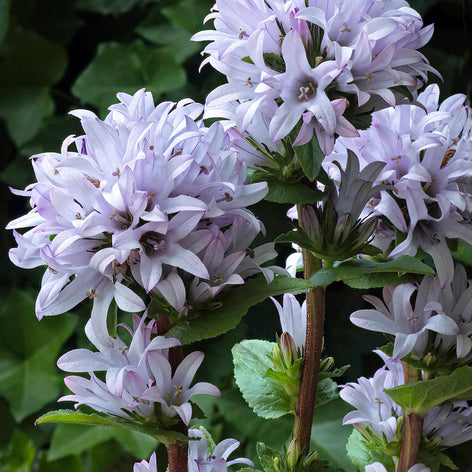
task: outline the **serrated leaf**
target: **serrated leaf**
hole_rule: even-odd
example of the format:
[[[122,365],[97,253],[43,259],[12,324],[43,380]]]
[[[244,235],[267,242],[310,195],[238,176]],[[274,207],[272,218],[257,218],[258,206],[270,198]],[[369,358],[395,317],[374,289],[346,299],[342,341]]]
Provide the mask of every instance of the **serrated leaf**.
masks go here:
[[[393,273],[400,274],[393,277],[388,276],[388,280],[393,282],[404,274],[434,275],[434,270],[414,257],[406,256],[402,256],[398,258],[387,262],[376,262],[371,260],[355,259],[342,262],[331,269],[322,269],[315,274],[310,280],[315,286],[326,286],[337,281],[341,281],[355,288],[366,288],[365,285],[376,284],[375,277],[379,274],[386,274]],[[384,282],[385,278],[379,277],[379,283]],[[381,285],[372,285],[375,286],[383,286]]]
[[[254,278],[249,280],[243,285],[231,289],[219,301],[220,303],[216,309],[192,310],[187,317],[181,319],[166,335],[178,338],[183,344],[187,344],[221,335],[236,327],[251,306],[258,304],[268,297],[280,295],[286,293],[300,293],[308,291],[313,285],[305,280],[286,277],[276,277],[269,285],[261,274]]]
[[[386,468],[387,472],[395,472],[395,464],[392,457],[377,448],[377,444],[373,445],[369,444],[359,431],[354,429],[349,437],[346,447],[347,453],[353,464],[357,466],[360,470],[364,470],[366,465],[376,462],[381,462]]]
[[[151,49],[145,46],[143,42],[138,40],[129,45],[125,45],[113,42],[100,44],[96,56],[74,83],[72,92],[84,102],[92,104],[104,112],[110,104],[116,102],[116,94],[120,92],[133,93],[144,87],[153,92],[155,101],[160,94],[178,89],[186,83],[186,74],[184,69],[176,63],[172,49]]]
[[[315,135],[309,142],[301,146],[294,146],[293,148],[296,156],[306,176],[310,181],[314,181],[317,177],[321,168],[321,164],[325,157],[325,156],[320,147]]]
[[[258,340],[246,340],[234,346],[232,350],[234,366],[234,373],[237,384],[244,398],[248,404],[258,416],[267,419],[273,419],[278,418],[293,411],[293,406],[290,397],[281,384],[266,376],[266,372],[273,367],[272,361],[268,357],[272,352],[275,345],[273,342]]]
[[[0,54],[2,58],[0,65],[0,118],[4,119],[10,134],[17,145],[21,145],[37,133],[43,120],[53,113],[53,103],[50,93],[50,87],[61,79],[65,71],[67,63],[67,55],[62,47],[33,32],[18,28],[9,34],[8,38],[4,41]]]
[[[431,380],[414,382],[385,390],[392,400],[402,407],[405,415],[414,413],[423,416],[435,407],[445,402],[451,401],[472,400],[472,366],[463,366],[455,370],[452,374],[438,377]]]
[[[269,191],[265,199],[272,202],[279,203],[306,204],[314,203],[323,199],[324,194],[318,190],[311,189],[307,186],[300,183],[290,183],[279,181],[269,181]]]
[[[115,417],[107,416],[95,413],[89,414],[78,411],[68,410],[57,410],[46,413],[36,420],[36,424],[51,423],[64,423],[101,426],[107,426],[117,428],[122,428],[146,434],[154,438],[158,441],[166,445],[177,442],[182,442],[184,443],[188,441],[187,437],[178,432],[162,428],[154,422],[142,423],[135,422]]]

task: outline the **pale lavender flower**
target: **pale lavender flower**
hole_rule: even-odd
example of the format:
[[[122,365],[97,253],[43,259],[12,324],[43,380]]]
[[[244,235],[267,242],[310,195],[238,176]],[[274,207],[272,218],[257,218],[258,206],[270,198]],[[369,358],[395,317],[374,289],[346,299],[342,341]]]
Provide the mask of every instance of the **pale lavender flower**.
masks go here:
[[[402,417],[402,409],[383,391],[404,384],[404,378],[402,362],[394,358],[390,358],[380,351],[375,351],[383,360],[386,365],[375,373],[373,378],[367,379],[361,376],[356,383],[353,382],[341,387],[340,394],[342,399],[356,408],[344,417],[343,424],[351,424],[360,431],[368,427],[380,438],[385,437],[388,442],[398,439],[398,419]],[[442,448],[450,447],[472,439],[472,408],[468,406],[466,402],[454,402],[441,405],[434,408],[424,416],[423,435],[430,440],[439,439],[439,443]]]
[[[386,367],[383,367],[374,374],[374,377],[369,379],[364,377],[359,378],[357,383],[351,382],[341,387],[340,394],[341,398],[348,403],[356,408],[356,409],[346,414],[342,424],[351,424],[357,429],[361,430],[368,425],[379,438],[385,437],[389,441],[393,440],[397,432],[397,420],[402,414],[401,408],[394,402],[390,398],[383,390],[395,387],[403,383],[403,378],[399,378]]]
[[[465,402],[455,402],[452,404],[446,404],[436,407],[427,414],[424,419],[423,433],[430,438],[441,438],[441,445],[445,447],[451,447],[468,441],[472,439],[472,408]]]
[[[303,270],[303,256],[301,247],[295,244],[292,244],[292,248],[296,251],[287,257],[285,265],[286,269],[290,276],[295,278],[298,272]]]
[[[396,287],[386,286],[383,290],[384,302],[375,297],[367,295],[363,298],[373,305],[375,309],[359,310],[353,313],[350,318],[352,323],[365,329],[395,335],[393,357],[400,359],[412,352],[418,356],[424,355],[427,346],[428,332],[438,333],[448,335],[457,335],[460,331],[455,321],[449,316],[437,313],[435,309],[441,288],[437,277],[425,276],[420,284],[404,284]]]
[[[131,330],[124,324],[125,329],[129,330],[133,337],[129,347],[119,338],[109,336],[102,321],[104,316],[91,317],[86,327],[86,334],[100,351],[95,353],[86,349],[77,349],[63,355],[58,361],[58,365],[61,369],[73,372],[90,372],[90,379],[74,376],[65,377],[65,383],[74,394],[62,397],[59,401],[74,401],[77,407],[83,403],[99,411],[129,419],[137,416],[152,419],[156,417],[156,404],[160,404],[160,414],[172,418],[178,414],[187,425],[191,419],[192,409],[189,399],[194,395],[201,394],[220,396],[218,388],[211,384],[202,381],[190,388],[191,382],[204,357],[203,352],[192,352],[178,365],[174,374],[168,359],[168,349],[182,344],[176,339],[159,336],[152,337],[154,320],[145,325],[145,316],[139,321],[135,316],[135,330]],[[96,377],[93,371],[105,371],[105,383]]]
[[[305,345],[306,331],[306,299],[301,305],[293,294],[285,294],[283,297],[283,306],[275,298],[270,297],[276,306],[279,316],[282,332],[283,333],[288,333],[293,340],[297,349],[302,353]]]
[[[151,386],[143,393],[142,398],[149,401],[160,404],[163,414],[167,416],[172,417],[178,414],[187,426],[192,416],[192,407],[188,400],[194,395],[205,394],[219,397],[221,395],[219,389],[210,383],[204,382],[200,382],[191,387],[190,385],[196,372],[203,361],[204,352],[194,351],[185,357],[172,375],[171,365],[165,357],[157,353],[150,352],[148,356],[149,367],[155,380],[155,384]]]
[[[453,283],[447,285],[441,290],[440,295],[434,308],[438,313],[446,315],[452,318],[456,323],[458,327],[458,333],[455,335],[436,335],[435,344],[441,354],[445,354],[454,349],[456,356],[460,359],[469,355],[472,349],[472,286],[468,280],[465,269],[462,265],[457,263],[455,267]]]
[[[394,2],[367,0],[332,2],[324,0],[296,1],[274,0],[267,2],[259,0],[217,0],[212,12],[205,20],[213,20],[215,31],[203,31],[194,35],[193,40],[210,41],[203,52],[209,56],[205,60],[227,77],[228,83],[219,87],[207,96],[207,115],[228,118],[235,122],[240,131],[247,131],[257,113],[262,112],[270,122],[270,136],[273,142],[283,138],[301,121],[302,127],[295,144],[302,144],[310,140],[314,131],[324,152],[329,153],[333,146],[335,133],[344,136],[357,136],[357,131],[343,116],[347,103],[346,98],[339,98],[339,93],[350,95],[359,105],[374,104],[373,95],[392,105],[396,99],[394,87],[405,86],[413,92],[426,80],[426,71],[432,70],[427,61],[417,50],[427,42],[432,34],[432,26],[423,29],[420,15],[401,0]]]
[[[433,84],[416,98],[420,105],[401,105],[374,113],[371,128],[360,132],[359,138],[340,138],[336,144],[335,151],[324,164],[330,175],[338,175],[338,170],[328,163],[335,159],[343,164],[347,157],[346,149],[352,150],[359,156],[362,168],[373,162],[384,162],[385,166],[377,178],[377,182],[392,184],[392,190],[382,190],[380,199],[372,200],[369,211],[385,219],[373,242],[391,257],[406,255],[414,256],[420,248],[433,258],[442,287],[451,282],[453,275],[453,262],[447,242],[453,239],[472,244],[471,204],[472,200],[472,143],[470,135],[471,120],[469,107],[464,104],[466,97],[462,95],[454,95],[439,105],[439,88]],[[395,247],[395,230],[405,234],[404,240]]]
[[[157,463],[156,454],[157,453],[153,452],[148,462],[144,460],[138,463],[135,463],[133,467],[133,472],[157,472]]]
[[[207,439],[204,433],[198,429],[189,429],[188,434],[190,439],[189,444],[188,472],[226,472],[229,467],[235,464],[244,464],[253,468],[254,466],[253,462],[246,458],[240,458],[228,460],[230,454],[239,447],[240,442],[234,439],[226,439],[217,444],[212,451],[210,450]]]
[[[188,99],[175,104],[167,101],[155,107],[150,93],[142,90],[133,95],[119,94],[120,103],[112,106],[104,122],[88,111],[80,110],[73,112],[80,120],[86,135],[66,138],[60,153],[46,153],[34,156],[32,162],[38,182],[16,193],[30,198],[32,211],[7,225],[13,232],[19,247],[10,250],[10,258],[17,265],[27,268],[48,265],[36,305],[37,316],[60,314],[72,308],[86,298],[92,298],[95,304],[106,305],[114,298],[119,308],[129,312],[143,311],[146,305],[133,290],[133,284],[139,284],[147,291],[161,296],[180,313],[185,313],[189,305],[187,298],[193,278],[213,288],[212,276],[224,270],[225,283],[216,290],[205,290],[206,298],[216,296],[222,287],[243,283],[245,268],[239,270],[235,262],[241,260],[241,251],[246,251],[252,242],[246,238],[244,248],[231,249],[228,242],[221,260],[209,260],[204,250],[213,238],[206,228],[212,224],[229,236],[236,221],[244,220],[252,229],[253,240],[264,227],[246,207],[262,199],[268,191],[266,183],[246,184],[247,167],[221,124],[215,123],[207,129],[199,118],[204,107]],[[15,230],[29,227],[28,231],[21,235]],[[271,269],[261,269],[270,279]]]
[[[387,472],[387,469],[380,462],[376,462],[374,463],[366,466],[365,468],[365,472]],[[408,472],[431,472],[431,469],[423,464],[419,463],[421,464],[416,464],[410,468],[409,467]]]

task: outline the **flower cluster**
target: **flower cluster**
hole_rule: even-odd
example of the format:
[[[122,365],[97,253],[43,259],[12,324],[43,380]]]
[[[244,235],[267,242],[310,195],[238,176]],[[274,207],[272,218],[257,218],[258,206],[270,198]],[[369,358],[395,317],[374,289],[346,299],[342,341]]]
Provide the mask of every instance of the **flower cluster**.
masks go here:
[[[391,184],[393,189],[383,189],[380,199],[373,199],[370,204],[370,212],[385,218],[378,226],[374,244],[393,257],[404,255],[415,256],[419,249],[432,256],[442,287],[453,280],[453,262],[447,241],[457,240],[472,244],[471,206],[472,202],[472,143],[470,132],[472,124],[469,107],[464,104],[466,97],[462,95],[451,96],[439,106],[439,88],[435,85],[431,85],[417,97],[418,104],[403,105],[374,112],[371,128],[360,132],[360,136],[356,138],[340,138],[336,144],[335,151],[328,159],[326,168],[333,176],[340,172],[328,162],[335,160],[344,164],[347,158],[347,148],[358,154],[362,169],[374,162],[384,162],[385,166],[375,181]],[[396,232],[405,234],[395,246]]]
[[[95,352],[85,349],[77,349],[64,354],[58,361],[58,366],[63,370],[71,372],[90,372],[90,379],[78,376],[65,377],[65,383],[74,394],[62,397],[59,401],[76,401],[76,407],[82,404],[88,405],[98,411],[128,419],[141,418],[164,419],[179,416],[185,424],[189,424],[192,414],[192,407],[188,400],[194,395],[203,394],[221,396],[218,388],[211,384],[202,381],[190,387],[192,380],[204,357],[202,352],[195,351],[185,357],[173,372],[168,357],[169,348],[182,345],[177,339],[160,336],[151,337],[154,331],[154,319],[145,325],[145,315],[140,319],[135,315],[133,330],[124,325],[133,337],[129,347],[118,337],[111,337],[106,330],[106,326],[94,325],[92,318],[86,325],[86,335],[100,352]],[[93,372],[105,371],[105,381],[100,380]]]
[[[155,107],[151,94],[142,90],[133,95],[118,94],[120,103],[112,106],[104,122],[89,111],[79,110],[71,113],[80,118],[85,135],[78,137],[70,136],[64,142],[60,153],[44,153],[31,158],[37,182],[16,193],[30,198],[32,211],[7,225],[13,231],[19,247],[10,250],[11,261],[23,268],[47,265],[36,306],[37,317],[63,313],[88,297],[107,305],[114,298],[119,307],[128,312],[143,311],[146,305],[130,286],[137,283],[149,293],[162,297],[179,313],[185,313],[192,304],[204,303],[226,286],[244,283],[244,278],[260,270],[270,280],[274,274],[270,269],[261,269],[259,265],[275,257],[273,245],[267,244],[253,250],[248,247],[264,227],[246,207],[262,199],[267,191],[266,183],[246,184],[246,164],[231,145],[229,137],[219,122],[207,128],[200,119],[204,107],[188,99],[178,103],[164,102]],[[23,234],[17,233],[16,228],[31,228]]]
[[[356,408],[344,417],[343,424],[351,424],[361,432],[368,431],[375,434],[379,438],[384,438],[388,443],[400,438],[399,420],[402,416],[402,409],[390,399],[384,390],[404,384],[402,362],[388,357],[380,351],[374,351],[380,355],[386,364],[374,374],[374,377],[369,379],[362,377],[358,379],[358,383],[349,383],[341,388],[340,395],[343,400]],[[445,448],[457,445],[472,439],[472,407],[468,406],[466,402],[456,402],[451,404],[447,403],[434,408],[424,416],[423,435],[429,440],[439,444],[441,448]]]
[[[240,446],[239,440],[231,439],[226,439],[215,445],[210,446],[206,436],[200,429],[188,429],[188,435],[190,439],[188,451],[188,472],[226,472],[231,465],[238,464],[244,464],[250,467],[254,467],[252,461],[246,458],[240,458],[228,460],[229,455]],[[151,455],[149,462],[144,460],[134,465],[133,472],[157,472],[156,452]]]
[[[433,26],[424,28],[420,15],[403,0],[388,1],[365,0],[330,2],[323,0],[269,0],[218,0],[206,20],[213,20],[215,30],[202,31],[194,36],[194,40],[210,42],[203,51],[209,56],[204,60],[227,77],[228,83],[217,88],[207,98],[208,115],[229,118],[236,122],[239,131],[245,131],[256,114],[261,112],[269,122],[269,135],[273,142],[284,138],[301,122],[301,128],[295,141],[296,145],[308,142],[315,132],[322,149],[326,154],[332,150],[335,133],[342,136],[357,136],[356,128],[343,116],[349,104],[376,106],[380,102],[392,105],[396,102],[396,91],[403,86],[413,92],[426,81],[426,71],[432,70],[424,56],[416,50],[429,41],[433,31]]]
[[[417,358],[422,358],[428,352],[445,358],[448,354],[462,361],[469,359],[472,348],[472,305],[471,300],[472,290],[463,265],[456,264],[453,282],[442,289],[438,277],[426,276],[420,284],[404,284],[396,287],[386,286],[383,291],[384,302],[375,297],[367,295],[365,299],[374,306],[374,309],[358,310],[351,315],[351,321],[356,325],[369,330],[382,332],[395,336],[393,356],[400,359],[412,352]]]

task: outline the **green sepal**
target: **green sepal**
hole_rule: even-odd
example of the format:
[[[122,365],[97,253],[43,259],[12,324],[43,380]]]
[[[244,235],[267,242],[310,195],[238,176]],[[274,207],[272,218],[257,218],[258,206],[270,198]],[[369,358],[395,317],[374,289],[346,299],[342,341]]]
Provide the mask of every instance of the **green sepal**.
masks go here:
[[[166,445],[173,444],[177,442],[186,443],[188,440],[187,436],[175,431],[166,428],[155,421],[141,421],[141,422],[122,419],[117,417],[107,416],[96,413],[89,414],[78,411],[70,410],[57,410],[46,413],[36,420],[35,424],[54,423],[67,423],[76,424],[99,425],[128,429],[146,434],[153,437],[158,441]]]

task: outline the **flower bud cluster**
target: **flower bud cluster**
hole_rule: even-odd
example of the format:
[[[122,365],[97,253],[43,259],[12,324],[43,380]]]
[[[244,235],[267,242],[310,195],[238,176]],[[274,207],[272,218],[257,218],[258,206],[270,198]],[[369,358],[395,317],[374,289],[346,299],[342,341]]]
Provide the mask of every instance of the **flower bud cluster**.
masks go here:
[[[177,103],[165,102],[155,106],[150,92],[142,90],[133,95],[118,94],[120,103],[112,106],[104,122],[90,111],[78,110],[71,113],[79,118],[86,135],[66,138],[60,153],[46,153],[34,156],[32,160],[37,182],[16,193],[30,198],[32,211],[7,225],[13,231],[19,247],[10,250],[10,259],[20,267],[29,268],[47,265],[36,305],[37,316],[61,314],[88,297],[105,304],[114,298],[119,307],[128,312],[143,311],[146,305],[131,287],[139,285],[147,292],[162,298],[179,313],[185,313],[192,306],[206,302],[226,287],[244,283],[244,278],[261,270],[269,281],[275,274],[269,269],[262,269],[259,265],[275,257],[274,246],[267,244],[255,249],[249,247],[264,227],[246,207],[261,200],[267,192],[266,183],[246,184],[246,165],[232,145],[220,122],[206,128],[200,118],[204,107],[187,99]],[[23,235],[15,229],[29,228]]]
[[[215,445],[210,445],[205,433],[199,429],[188,429],[189,440],[188,457],[188,472],[226,472],[228,468],[235,464],[243,464],[250,467],[254,467],[254,464],[249,459],[243,458],[228,460],[230,454],[239,447],[240,443],[234,439],[226,439]],[[149,462],[144,460],[134,465],[133,472],[158,472],[155,451],[151,456]]]
[[[342,0],[336,3],[323,0],[267,0],[218,0],[206,20],[213,20],[214,29],[195,34],[193,40],[210,41],[203,52],[209,56],[204,60],[226,76],[228,83],[217,88],[207,98],[208,116],[228,118],[235,122],[240,131],[245,131],[257,113],[261,111],[269,122],[269,134],[272,142],[284,138],[301,123],[295,144],[303,144],[309,141],[315,131],[322,150],[327,154],[332,150],[335,133],[342,136],[357,136],[357,131],[344,115],[348,105],[374,107],[381,103],[395,104],[398,86],[414,91],[426,81],[426,71],[433,70],[418,49],[428,42],[433,32],[432,26],[424,28],[421,16],[404,1]]]
[[[398,360],[390,358],[380,351],[375,351],[384,361],[386,365],[377,371],[372,378],[360,377],[357,383],[349,383],[342,387],[340,394],[343,400],[356,408],[344,417],[343,424],[352,424],[360,433],[366,437],[368,442],[372,440],[372,433],[383,445],[383,454],[398,456],[401,437],[402,409],[386,394],[384,390],[404,384],[402,363]],[[423,447],[431,447],[430,454],[436,453],[440,450],[457,445],[472,439],[472,408],[468,406],[466,402],[454,402],[441,405],[434,408],[425,415],[423,426]],[[384,471],[381,467],[377,469],[371,466],[370,471]],[[421,469],[418,464],[418,471],[427,471],[427,468]]]
[[[150,419],[165,423],[178,415],[187,426],[192,416],[192,407],[189,401],[192,396],[198,394],[221,396],[218,388],[206,382],[200,382],[190,387],[191,382],[204,357],[202,352],[195,351],[190,354],[173,370],[168,358],[169,348],[182,345],[178,339],[153,336],[155,320],[151,320],[146,326],[144,314],[142,318],[134,316],[134,330],[123,324],[133,337],[129,346],[118,337],[111,337],[106,330],[106,326],[94,325],[93,317],[87,324],[86,329],[87,338],[97,347],[98,353],[85,349],[77,349],[64,354],[58,361],[58,366],[63,370],[71,372],[90,372],[90,379],[78,376],[65,377],[65,383],[74,394],[61,397],[59,401],[74,401],[77,407],[83,404],[91,407],[98,411],[130,420]],[[99,379],[93,372],[105,372],[105,382]]]
[[[373,305],[375,309],[359,310],[351,314],[351,320],[354,324],[363,328],[395,336],[393,358],[401,359],[409,355],[414,359],[422,361],[426,370],[447,366],[452,367],[465,363],[471,359],[472,343],[472,286],[468,280],[464,267],[460,264],[456,264],[453,281],[445,287],[441,288],[440,279],[435,276],[425,276],[421,283],[402,284],[396,287],[386,286],[383,290],[383,301],[367,294],[364,298]]]
[[[392,188],[382,190],[380,198],[371,200],[369,212],[382,217],[383,221],[379,224],[373,243],[392,257],[403,255],[415,256],[420,249],[433,258],[442,287],[453,280],[453,262],[448,245],[456,240],[472,245],[472,225],[470,216],[472,207],[472,141],[470,132],[472,125],[469,107],[464,104],[467,96],[459,94],[451,96],[439,105],[439,88],[435,85],[430,85],[418,96],[415,104],[400,105],[373,113],[373,120],[370,129],[359,131],[360,136],[355,138],[341,138],[337,141],[335,149],[324,165],[330,174],[338,175],[338,169],[328,162],[336,160],[344,165],[347,158],[347,149],[357,153],[362,168],[381,161],[386,165],[376,177],[376,182],[390,184]]]

